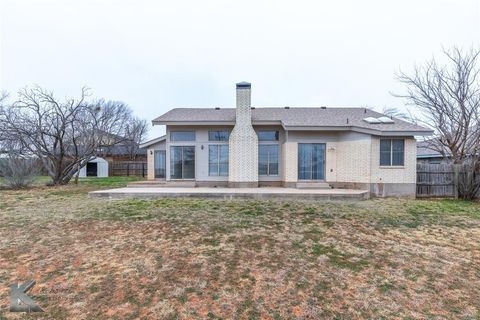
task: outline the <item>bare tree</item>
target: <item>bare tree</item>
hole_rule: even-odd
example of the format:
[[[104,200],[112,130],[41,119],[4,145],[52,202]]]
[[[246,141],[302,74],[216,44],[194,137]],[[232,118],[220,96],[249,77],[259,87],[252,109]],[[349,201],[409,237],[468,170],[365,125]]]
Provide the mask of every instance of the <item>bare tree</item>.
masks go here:
[[[135,161],[138,154],[139,146],[142,141],[144,141],[148,133],[148,124],[146,120],[138,118],[134,118],[127,126],[125,132],[125,136],[126,140],[124,144],[126,149],[126,153],[128,154],[130,160]]]
[[[415,123],[417,121],[416,120],[409,111],[405,112],[402,111],[397,108],[393,107],[384,107],[382,111],[383,114],[389,117],[395,118]]]
[[[132,116],[131,110],[125,104],[105,101],[88,101],[89,93],[87,88],[82,88],[80,98],[72,98],[62,101],[57,99],[53,93],[36,86],[32,88],[25,88],[19,92],[18,100],[9,106],[4,106],[0,111],[0,131],[4,131],[7,138],[19,144],[26,150],[39,158],[55,185],[68,183],[74,174],[89,161],[94,157],[99,146],[118,143],[112,136],[122,136]]]
[[[431,148],[452,159],[453,163],[462,166],[462,173],[458,189],[459,196],[465,199],[473,199],[480,189],[480,180],[477,173],[480,168],[480,92],[479,69],[477,63],[480,51],[472,49],[467,51],[455,47],[451,49],[443,51],[447,64],[440,64],[434,59],[422,66],[414,68],[412,76],[400,71],[397,75],[398,80],[406,85],[407,93],[395,96],[404,98],[411,104],[417,106],[422,113],[420,121],[435,129],[435,137],[430,141]]]

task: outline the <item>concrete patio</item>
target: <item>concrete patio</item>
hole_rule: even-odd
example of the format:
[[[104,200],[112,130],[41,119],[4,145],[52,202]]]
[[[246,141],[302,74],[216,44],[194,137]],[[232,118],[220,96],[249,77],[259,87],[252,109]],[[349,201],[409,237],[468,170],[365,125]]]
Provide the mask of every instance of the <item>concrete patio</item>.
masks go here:
[[[245,188],[218,188],[196,187],[149,187],[137,188],[128,187],[89,192],[89,196],[95,198],[119,199],[132,198],[144,199],[167,198],[211,198],[228,200],[237,199],[270,199],[293,200],[363,200],[369,198],[369,190],[339,189],[302,189],[275,187]]]

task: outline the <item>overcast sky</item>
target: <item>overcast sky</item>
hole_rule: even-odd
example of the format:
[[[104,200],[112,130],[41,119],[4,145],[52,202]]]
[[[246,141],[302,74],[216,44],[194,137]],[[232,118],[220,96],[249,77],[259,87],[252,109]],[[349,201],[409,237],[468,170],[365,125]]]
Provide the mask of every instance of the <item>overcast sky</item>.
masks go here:
[[[456,45],[468,48],[480,45],[480,0],[445,0],[357,1],[328,1],[198,0],[187,1],[53,0],[0,0],[0,89],[13,93],[26,85],[37,84],[55,91],[59,96],[78,95],[81,86],[88,85],[95,96],[127,102],[137,115],[149,120],[175,107],[233,107],[235,103],[235,82],[248,81],[252,83],[252,104],[256,106],[369,106],[380,110],[385,106],[403,108],[403,101],[391,96],[390,92],[401,92],[402,88],[394,79],[394,72],[400,68],[406,71],[439,53],[443,47]],[[163,132],[163,128],[156,128],[150,132],[151,139]]]

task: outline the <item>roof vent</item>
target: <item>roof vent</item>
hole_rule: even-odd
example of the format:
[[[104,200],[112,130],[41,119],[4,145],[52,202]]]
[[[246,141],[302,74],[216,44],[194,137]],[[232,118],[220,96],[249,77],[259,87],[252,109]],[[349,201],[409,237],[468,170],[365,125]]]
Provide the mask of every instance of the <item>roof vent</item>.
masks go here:
[[[215,110],[220,110],[220,107],[215,107]]]
[[[290,107],[289,106],[285,106],[284,109],[290,109]]]
[[[321,109],[326,109],[326,106],[321,106]]]

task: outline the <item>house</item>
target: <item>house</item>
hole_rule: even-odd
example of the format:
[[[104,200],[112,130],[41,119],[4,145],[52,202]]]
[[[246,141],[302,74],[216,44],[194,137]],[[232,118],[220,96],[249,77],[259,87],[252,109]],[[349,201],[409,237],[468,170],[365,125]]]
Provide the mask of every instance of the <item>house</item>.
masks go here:
[[[443,155],[432,147],[431,143],[427,140],[423,141],[418,141],[417,144],[417,163],[428,163],[433,164],[448,163],[450,162],[450,158]]]
[[[251,105],[251,83],[241,82],[236,85],[236,108],[175,108],[153,120],[153,125],[166,125],[166,135],[140,145],[147,150],[148,180],[163,179],[169,182],[181,182],[197,186],[222,187],[238,187],[279,186],[305,188],[318,188],[327,187],[365,189],[378,196],[415,196],[416,172],[416,136],[432,135],[432,130],[397,119],[392,119],[366,108],[334,108],[326,107],[312,108],[292,107],[258,108]]]
[[[102,131],[104,141],[104,145],[100,146],[97,151],[96,155],[105,159],[111,163],[115,161],[146,161],[146,149],[140,148],[139,144],[131,139],[115,134],[109,133]]]

